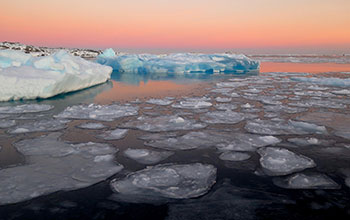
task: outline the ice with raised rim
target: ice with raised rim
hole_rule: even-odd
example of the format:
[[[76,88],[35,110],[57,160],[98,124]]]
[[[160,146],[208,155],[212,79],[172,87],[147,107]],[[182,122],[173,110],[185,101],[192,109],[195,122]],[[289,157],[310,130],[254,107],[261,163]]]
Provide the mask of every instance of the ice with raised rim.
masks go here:
[[[309,174],[297,173],[290,176],[282,178],[280,177],[276,178],[273,180],[274,184],[282,188],[293,189],[339,189],[340,187],[337,183],[327,176],[323,174],[315,173]]]
[[[25,99],[48,98],[60,94],[79,90],[99,84],[103,83],[110,79],[112,68],[108,66],[104,66],[94,62],[88,61],[82,58],[73,56],[63,50],[57,52],[49,56],[41,57],[34,57],[25,53],[20,51],[2,50],[0,53],[0,101]]]
[[[286,149],[273,147],[268,147],[264,148],[261,148],[257,151],[261,157],[260,159],[260,163],[264,171],[267,175],[274,176],[290,174],[296,172],[301,171],[308,168],[312,168],[316,166],[315,162],[311,159],[302,155],[299,155],[290,151]]]
[[[136,161],[139,163],[148,165],[157,163],[168,158],[169,157],[175,153],[167,151],[162,151],[162,152],[145,149],[133,149],[129,148],[124,151],[124,155],[127,157]]]
[[[167,73],[173,74],[196,73],[241,73],[258,72],[260,67],[259,62],[252,60],[244,55],[228,54],[209,54],[187,53],[164,54],[160,55],[150,54],[135,54],[113,55],[110,48],[97,57],[97,62],[101,64],[111,66],[116,72],[137,73]]]
[[[98,130],[101,129],[106,128],[108,127],[101,123],[87,122],[89,123],[84,123],[77,126],[78,128],[85,129],[90,129],[94,130],[94,129]]]
[[[118,140],[123,138],[127,135],[128,129],[116,129],[114,130],[106,131],[103,133],[98,135],[97,137],[105,140]]]
[[[22,104],[24,105],[8,106],[1,106],[0,109],[0,113],[3,114],[13,114],[30,113],[34,113],[46,111],[50,110],[54,108],[54,106],[45,104]]]
[[[198,122],[192,119],[188,119],[174,115],[169,115],[167,116],[151,117],[143,116],[139,117],[136,121],[130,121],[120,125],[120,127],[125,128],[134,128],[146,131],[155,132],[167,131],[186,130],[198,129],[205,128],[207,125],[203,123]]]
[[[212,124],[235,124],[240,122],[244,120],[245,118],[244,114],[235,112],[228,110],[224,111],[214,111],[208,112],[200,116],[201,121]]]
[[[32,132],[41,132],[56,131],[64,129],[67,127],[68,120],[54,119],[44,119],[42,120],[30,122],[24,124],[18,125],[15,127],[8,130],[8,133],[12,134],[16,134]]]
[[[119,195],[123,196],[131,202],[134,197],[138,198],[143,197],[147,200],[147,197],[157,197],[175,199],[186,199],[198,197],[207,193],[211,187],[216,181],[216,176],[217,170],[213,165],[197,163],[191,164],[164,164],[145,168],[145,169],[135,172],[121,180],[116,179],[111,182],[111,186]]]
[[[59,140],[61,133],[51,133],[51,134],[31,139],[26,139],[15,143],[15,148],[26,157],[27,164],[14,167],[0,169],[0,204],[5,204],[14,203],[62,190],[72,190],[87,187],[103,180],[122,170],[123,166],[118,164],[114,160],[114,155],[117,151],[117,149],[107,144],[95,143],[70,144]]]
[[[111,104],[113,105],[104,105],[90,104],[88,105],[76,105],[67,107],[64,111],[55,116],[56,118],[77,119],[88,119],[104,121],[112,121],[118,118],[137,115],[139,108],[129,105]]]
[[[251,156],[249,154],[240,152],[231,152],[227,151],[229,152],[224,152],[220,154],[219,158],[222,160],[227,161],[241,161],[248,160]]]

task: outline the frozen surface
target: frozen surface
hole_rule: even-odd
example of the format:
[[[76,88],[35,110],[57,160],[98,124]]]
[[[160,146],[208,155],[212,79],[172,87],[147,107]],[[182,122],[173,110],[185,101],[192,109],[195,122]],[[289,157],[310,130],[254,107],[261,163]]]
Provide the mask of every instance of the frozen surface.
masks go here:
[[[207,108],[213,105],[211,104],[213,103],[207,102],[210,101],[210,98],[202,97],[200,98],[188,98],[172,105],[173,108],[192,109],[196,109]]]
[[[168,99],[150,99],[146,101],[146,103],[151,104],[166,106],[166,105],[170,105],[173,101]]]
[[[20,166],[7,168],[0,170],[0,204],[8,204],[30,199],[46,194],[61,190],[72,190],[90,186],[107,178],[120,171],[124,167],[114,162],[114,155],[118,150],[107,144],[94,143],[70,144],[59,140],[60,133],[51,133],[51,134],[32,139],[23,140],[15,144],[16,149],[26,157],[26,164]]]
[[[13,114],[30,113],[34,113],[46,111],[50,110],[54,108],[52,105],[40,104],[23,104],[25,105],[9,106],[4,106],[0,107],[0,113],[5,114]]]
[[[99,138],[106,140],[116,140],[124,138],[127,135],[128,129],[114,129],[116,130],[106,131],[103,133],[97,136]]]
[[[149,197],[158,197],[178,199],[185,199],[197,197],[207,193],[216,180],[216,175],[217,169],[212,165],[197,163],[192,164],[185,164],[181,165],[167,164],[154,166],[135,172],[121,180],[115,180],[111,182],[111,186],[116,192],[125,197],[128,201],[132,201],[133,197],[139,198],[142,197],[146,199]]]
[[[246,153],[236,152],[226,152],[222,153],[219,157],[221,160],[230,161],[242,161],[247,160],[251,157],[250,155]]]
[[[67,127],[66,123],[70,122],[68,120],[52,119],[42,119],[44,120],[35,121],[26,123],[15,127],[10,129],[8,133],[12,134],[16,134],[32,132],[41,132],[56,131],[61,130]]]
[[[212,124],[235,124],[240,122],[244,120],[245,118],[244,114],[235,112],[228,110],[226,111],[214,111],[208,112],[201,116],[200,119],[204,122]]]
[[[313,160],[305,156],[296,154],[286,149],[270,147],[260,148],[257,152],[261,155],[260,163],[265,173],[272,176],[284,175],[304,170],[305,169],[315,167],[316,165]]]
[[[274,184],[278,186],[283,188],[296,189],[339,189],[340,187],[337,183],[327,176],[323,174],[302,174],[297,173],[287,177],[281,178],[276,178],[273,180]]]
[[[335,78],[315,77],[291,77],[292,80],[300,82],[305,82],[322,85],[331,86],[346,87],[350,87],[350,79],[348,78],[344,79],[340,78]]]
[[[110,77],[113,68],[88,61],[82,58],[73,56],[62,50],[49,56],[41,57],[34,57],[19,51],[3,50],[0,53],[0,101],[24,99],[47,98],[60,94],[79,90],[106,82]]]
[[[118,118],[129,116],[133,116],[138,114],[138,108],[130,105],[118,105],[120,104],[104,105],[90,104],[88,105],[76,105],[68,107],[62,112],[55,116],[56,118],[79,119],[88,119],[104,121],[112,121]]]
[[[99,123],[87,122],[89,123],[84,123],[77,126],[78,128],[87,129],[102,129],[108,127],[104,125],[105,124]]]
[[[12,120],[0,119],[0,128],[8,128],[13,126],[17,124],[16,123],[15,120]]]
[[[133,121],[127,122],[121,125],[121,127],[126,128],[135,128],[146,131],[155,132],[165,131],[186,130],[199,129],[203,128],[207,126],[206,124],[197,122],[194,120],[181,117],[174,115],[168,115],[170,116],[149,117],[143,116],[139,117],[136,121]]]
[[[259,62],[252,60],[244,55],[226,54],[204,54],[182,53],[158,55],[150,54],[128,54],[115,56],[110,49],[103,51],[103,53],[97,57],[97,62],[101,64],[111,66],[114,70],[119,72],[142,73],[173,73],[177,74],[192,73],[237,73],[256,72],[259,70],[260,66]]]
[[[154,151],[146,149],[134,149],[128,148],[128,149],[124,151],[124,155],[129,158],[134,160],[138,162],[138,163],[150,165],[150,164],[154,164],[166,159],[167,158],[174,154],[173,152],[165,151],[160,152],[158,151]]]

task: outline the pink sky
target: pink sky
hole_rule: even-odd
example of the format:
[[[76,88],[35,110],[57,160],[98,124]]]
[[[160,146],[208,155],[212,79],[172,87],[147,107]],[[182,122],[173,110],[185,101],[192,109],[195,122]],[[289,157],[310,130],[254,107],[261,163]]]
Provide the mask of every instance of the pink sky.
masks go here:
[[[43,46],[85,47],[96,48],[102,48],[111,47],[123,50],[152,50],[156,49],[186,51],[197,50],[223,51],[235,49],[256,50],[287,50],[291,51],[301,49],[313,51],[322,50],[333,50],[350,53],[350,0],[102,0],[98,1],[94,0],[2,0],[0,12],[0,41],[14,41]]]

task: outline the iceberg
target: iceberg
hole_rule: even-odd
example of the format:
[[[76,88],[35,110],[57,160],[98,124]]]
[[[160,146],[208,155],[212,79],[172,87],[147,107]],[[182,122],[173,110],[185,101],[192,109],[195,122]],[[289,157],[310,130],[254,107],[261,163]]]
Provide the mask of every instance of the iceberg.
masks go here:
[[[49,56],[41,57],[35,57],[19,51],[4,50],[0,52],[0,101],[16,100],[23,99],[48,98],[60,94],[79,90],[106,82],[110,77],[112,71],[111,67],[101,65],[97,63],[88,61],[82,58],[73,56],[63,50],[57,52]]]
[[[184,53],[164,54],[160,55],[148,54],[133,54],[115,55],[113,49],[107,49],[97,57],[97,62],[101,64],[111,66],[115,72],[142,73],[168,73],[173,74],[196,73],[243,73],[258,72],[260,67],[260,63],[245,56],[246,55],[226,54],[206,54]]]

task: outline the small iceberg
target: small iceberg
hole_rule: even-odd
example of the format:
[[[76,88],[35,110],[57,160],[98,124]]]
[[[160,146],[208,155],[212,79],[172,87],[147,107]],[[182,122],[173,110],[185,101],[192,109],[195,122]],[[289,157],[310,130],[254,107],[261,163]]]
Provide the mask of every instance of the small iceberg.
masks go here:
[[[101,64],[111,66],[113,70],[118,72],[139,73],[165,73],[174,74],[197,73],[243,73],[258,72],[260,67],[260,63],[245,56],[246,55],[226,54],[206,54],[184,53],[165,54],[161,55],[147,54],[132,54],[116,55],[113,49],[107,49],[97,57],[97,62]]]
[[[48,98],[60,94],[79,90],[103,83],[109,79],[113,68],[88,61],[82,58],[71,55],[63,50],[57,52],[52,55],[43,57],[35,57],[29,54],[23,52],[10,50],[2,50],[0,53],[0,101],[16,100],[23,99]]]

